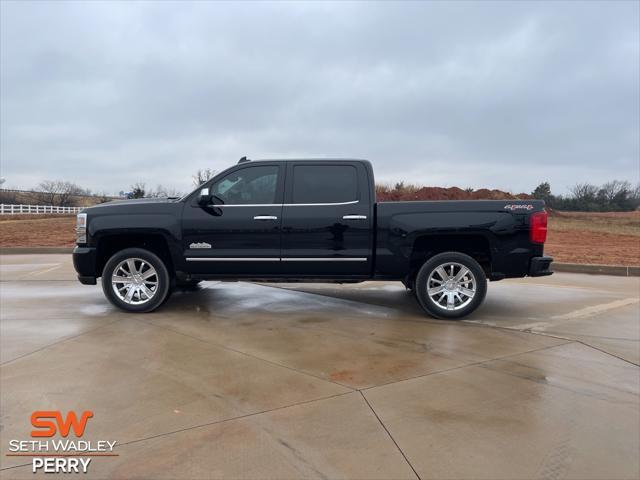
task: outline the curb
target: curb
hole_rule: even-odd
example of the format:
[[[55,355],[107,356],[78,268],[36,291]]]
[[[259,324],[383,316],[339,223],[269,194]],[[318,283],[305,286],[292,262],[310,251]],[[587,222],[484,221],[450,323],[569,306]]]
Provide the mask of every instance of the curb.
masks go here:
[[[593,274],[619,276],[640,276],[640,267],[638,266],[601,265],[597,264],[577,264],[553,262],[551,265],[551,270],[559,272]]]
[[[640,266],[598,265],[600,264],[580,264],[553,262],[550,266],[554,272],[593,274],[617,276],[640,276]],[[73,247],[0,247],[0,255],[23,254],[71,254],[73,251]]]
[[[23,254],[71,254],[73,251],[73,247],[0,247],[0,255]]]

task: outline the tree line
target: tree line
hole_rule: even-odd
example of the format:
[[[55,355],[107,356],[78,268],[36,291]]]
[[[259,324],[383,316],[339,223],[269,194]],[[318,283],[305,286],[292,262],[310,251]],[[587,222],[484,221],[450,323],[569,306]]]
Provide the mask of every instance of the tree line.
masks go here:
[[[27,191],[9,190],[0,190],[0,203],[9,204],[19,204],[23,203],[67,207],[84,206],[83,197],[92,197],[91,203],[103,203],[114,199],[114,197],[103,193],[92,193],[90,189],[84,188],[72,182],[63,180],[44,180],[31,190]],[[172,198],[181,197],[183,193],[176,189],[158,185],[154,188],[147,187],[146,183],[140,181],[130,185],[128,192],[121,192],[120,197],[133,198]],[[215,175],[215,171],[207,168],[198,170],[191,178],[195,189],[210,179]],[[5,183],[5,179],[1,178],[0,186]]]
[[[549,181],[541,183],[530,193],[533,198],[544,200],[550,208],[569,211],[631,211],[640,208],[640,184],[633,187],[629,181],[613,180],[600,185],[595,185],[587,183],[580,183],[573,186],[568,195],[553,195]],[[79,206],[79,198],[89,196],[94,197],[96,203],[103,203],[114,198],[104,193],[94,194],[88,189],[82,187],[72,182],[60,180],[44,180],[31,193],[34,203],[57,206]],[[129,187],[129,192],[122,192],[126,198],[148,198],[181,197],[183,193],[177,190],[159,185],[155,188],[148,188],[144,182],[136,182]],[[211,179],[216,172],[210,169],[199,169],[192,177],[192,185],[196,188]],[[1,191],[0,196],[0,203],[27,203],[17,198],[18,193],[9,191]],[[396,189],[405,187],[402,182],[396,185]]]
[[[162,198],[166,197],[171,198],[179,198],[184,194],[175,189],[166,188],[161,185],[158,185],[155,190],[147,187],[145,182],[138,182],[131,185],[130,190],[126,196],[129,198]],[[199,169],[192,177],[192,182],[195,189],[212,178],[213,178],[216,172],[211,169],[207,168],[205,169]]]
[[[587,183],[580,183],[573,186],[570,190],[570,195],[553,195],[549,182],[540,183],[531,194],[534,198],[544,200],[547,206],[557,210],[576,211],[631,211],[640,208],[640,184],[633,187],[629,181],[613,180],[600,185],[594,185]]]
[[[112,197],[104,193],[94,194],[88,189],[82,187],[72,182],[61,180],[45,180],[31,190],[0,190],[0,203],[9,204],[29,204],[59,206],[63,207],[84,206],[87,197],[91,197],[91,203],[102,203],[112,200]]]

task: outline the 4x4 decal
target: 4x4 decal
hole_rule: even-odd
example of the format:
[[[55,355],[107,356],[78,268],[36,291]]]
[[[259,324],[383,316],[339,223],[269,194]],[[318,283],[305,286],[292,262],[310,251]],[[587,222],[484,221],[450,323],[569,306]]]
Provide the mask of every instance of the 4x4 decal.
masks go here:
[[[504,209],[507,209],[512,211],[517,210],[525,210],[529,211],[535,208],[534,207],[534,206],[530,204],[508,204],[504,206]]]

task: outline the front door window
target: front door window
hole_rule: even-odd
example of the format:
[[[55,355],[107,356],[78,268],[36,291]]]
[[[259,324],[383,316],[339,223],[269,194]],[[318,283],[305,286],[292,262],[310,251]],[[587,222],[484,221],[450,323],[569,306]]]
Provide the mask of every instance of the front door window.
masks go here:
[[[276,199],[278,170],[278,166],[254,166],[235,171],[215,182],[210,189],[210,193],[214,195],[226,205],[274,204]]]

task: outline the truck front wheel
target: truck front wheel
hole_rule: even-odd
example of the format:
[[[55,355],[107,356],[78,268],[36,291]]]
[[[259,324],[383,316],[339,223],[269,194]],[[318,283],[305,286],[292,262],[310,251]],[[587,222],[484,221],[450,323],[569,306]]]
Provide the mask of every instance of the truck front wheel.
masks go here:
[[[139,248],[129,248],[118,252],[109,259],[104,268],[102,275],[102,286],[104,294],[111,303],[122,310],[129,312],[143,313],[152,311],[162,304],[169,291],[170,283],[169,273],[163,261],[155,254],[147,250]]]
[[[418,301],[425,311],[436,318],[445,319],[459,319],[473,312],[482,302],[486,294],[487,284],[485,273],[477,261],[468,255],[457,252],[446,252],[434,256],[425,262],[418,273],[415,284],[415,291]]]

